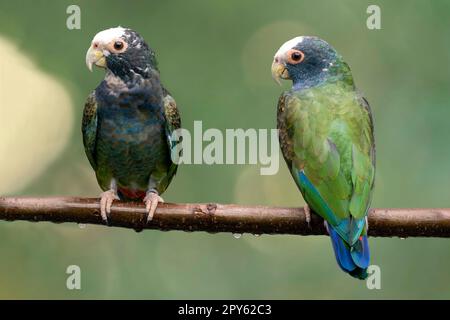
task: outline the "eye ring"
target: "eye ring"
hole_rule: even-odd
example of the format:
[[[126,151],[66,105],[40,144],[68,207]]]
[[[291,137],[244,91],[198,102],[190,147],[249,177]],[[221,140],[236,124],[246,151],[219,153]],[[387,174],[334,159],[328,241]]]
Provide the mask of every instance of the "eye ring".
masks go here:
[[[292,49],[288,51],[287,56],[288,63],[293,64],[297,64],[301,63],[304,59],[305,58],[305,54],[300,50],[294,49]]]

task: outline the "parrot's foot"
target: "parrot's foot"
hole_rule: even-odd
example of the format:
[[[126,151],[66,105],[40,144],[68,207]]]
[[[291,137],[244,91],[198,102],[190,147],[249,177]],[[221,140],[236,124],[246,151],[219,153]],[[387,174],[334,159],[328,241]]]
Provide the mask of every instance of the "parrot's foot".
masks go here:
[[[157,191],[153,189],[152,189],[147,192],[147,193],[144,199],[143,200],[146,206],[147,215],[147,219],[146,221],[147,223],[152,220],[157,207],[159,202],[164,202],[164,201],[159,195]]]
[[[311,212],[310,208],[306,203],[304,207],[303,210],[304,208],[305,219],[308,225],[308,227],[310,227],[311,217]]]
[[[102,219],[107,225],[108,221],[108,218],[110,214],[111,210],[111,207],[114,200],[118,200],[120,199],[117,194],[118,193],[114,190],[109,190],[102,193],[101,192],[100,199],[100,211]]]

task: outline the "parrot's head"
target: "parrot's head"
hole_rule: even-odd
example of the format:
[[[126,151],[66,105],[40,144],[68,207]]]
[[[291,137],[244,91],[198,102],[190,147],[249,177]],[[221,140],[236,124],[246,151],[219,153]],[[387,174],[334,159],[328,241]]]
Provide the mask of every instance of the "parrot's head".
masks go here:
[[[131,71],[143,75],[147,74],[151,70],[157,70],[157,65],[154,51],[149,47],[141,36],[136,32],[127,28],[117,27],[104,30],[96,34],[91,43],[86,55],[86,64],[90,71],[92,71],[92,66],[95,65],[102,68],[105,68],[117,75],[125,74]]]
[[[339,67],[345,64],[340,56],[333,47],[323,40],[317,37],[307,36],[301,36],[292,39],[284,43],[275,54],[271,69],[273,78],[280,84],[280,79],[288,79],[292,80],[294,84],[304,85],[304,82],[320,82],[320,80],[332,75],[335,76],[340,72],[345,70]]]

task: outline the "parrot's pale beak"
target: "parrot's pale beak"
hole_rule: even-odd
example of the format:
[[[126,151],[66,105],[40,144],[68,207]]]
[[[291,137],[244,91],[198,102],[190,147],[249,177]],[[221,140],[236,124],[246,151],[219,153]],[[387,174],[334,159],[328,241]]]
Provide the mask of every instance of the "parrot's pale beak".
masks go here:
[[[280,79],[290,79],[290,77],[287,69],[284,63],[277,61],[277,59],[274,59],[271,69],[273,79],[280,85],[281,85],[281,83]]]
[[[91,46],[88,50],[86,54],[86,64],[89,70],[92,71],[92,65],[94,64],[99,67],[106,68],[106,60],[105,56],[101,50],[97,48],[93,48],[93,46]]]

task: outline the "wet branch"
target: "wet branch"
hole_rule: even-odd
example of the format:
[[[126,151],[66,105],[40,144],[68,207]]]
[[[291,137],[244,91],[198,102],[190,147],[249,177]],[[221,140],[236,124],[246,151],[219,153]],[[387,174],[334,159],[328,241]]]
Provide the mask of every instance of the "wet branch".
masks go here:
[[[146,229],[219,232],[270,234],[323,235],[326,231],[323,225],[322,219],[314,215],[309,226],[306,222],[303,208],[292,208],[257,206],[226,205],[213,203],[207,204],[179,204],[163,203],[159,205],[153,220],[147,225],[143,224],[146,216],[143,204],[117,201],[113,205],[111,215],[109,220],[110,226],[130,228],[137,230]],[[70,222],[88,224],[104,224],[100,216],[98,199],[90,198],[74,198],[64,197],[42,198],[24,198],[0,197],[0,219],[9,221],[22,220],[31,221]],[[450,208],[437,209],[403,208],[399,209],[372,209],[369,215],[369,235],[379,237],[450,237]]]

